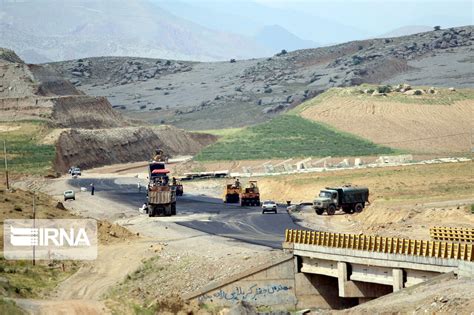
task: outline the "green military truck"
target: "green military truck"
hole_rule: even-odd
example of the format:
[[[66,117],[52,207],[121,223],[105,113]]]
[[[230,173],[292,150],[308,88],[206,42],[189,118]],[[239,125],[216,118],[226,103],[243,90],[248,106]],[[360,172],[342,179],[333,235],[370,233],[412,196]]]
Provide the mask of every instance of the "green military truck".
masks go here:
[[[318,215],[322,215],[326,211],[328,215],[334,215],[338,209],[348,213],[361,212],[369,201],[369,189],[365,187],[342,186],[334,188],[326,187],[326,189],[321,190],[319,194],[313,202],[313,207]]]

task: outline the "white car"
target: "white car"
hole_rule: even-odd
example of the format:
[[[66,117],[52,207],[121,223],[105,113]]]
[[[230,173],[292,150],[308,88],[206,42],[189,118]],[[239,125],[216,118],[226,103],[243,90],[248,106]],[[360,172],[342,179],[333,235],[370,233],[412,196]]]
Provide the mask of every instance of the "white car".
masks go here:
[[[68,200],[69,199],[75,200],[75,192],[72,190],[66,190],[68,191],[64,191],[63,196],[64,194],[64,201]]]
[[[77,178],[77,176],[81,176],[81,169],[77,167],[71,167],[68,171],[68,173]]]
[[[266,212],[272,212],[276,214],[277,212],[277,204],[273,201],[269,200],[262,202],[262,214],[264,214]]]

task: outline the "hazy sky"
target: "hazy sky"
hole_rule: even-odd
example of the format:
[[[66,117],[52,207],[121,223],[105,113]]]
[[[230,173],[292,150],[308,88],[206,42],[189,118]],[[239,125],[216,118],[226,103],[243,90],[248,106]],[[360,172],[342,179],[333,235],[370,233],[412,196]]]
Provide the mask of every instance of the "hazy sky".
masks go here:
[[[367,30],[379,27],[382,28],[397,28],[404,25],[432,25],[457,26],[473,24],[474,8],[472,0],[437,1],[415,0],[403,0],[393,1],[375,0],[369,1],[349,0],[351,1],[335,0],[332,1],[324,0],[255,0],[253,1],[269,6],[288,9],[305,12],[311,11],[314,15],[327,17],[342,23],[359,26],[359,28]]]
[[[150,0],[177,15],[214,29],[223,30],[247,35],[251,35],[265,25],[280,25],[301,38],[311,40],[323,44],[333,43],[378,36],[401,27],[415,25],[432,27],[439,24],[443,28],[473,24],[473,0],[438,1],[408,0],[386,1],[382,0],[362,1],[322,0]]]

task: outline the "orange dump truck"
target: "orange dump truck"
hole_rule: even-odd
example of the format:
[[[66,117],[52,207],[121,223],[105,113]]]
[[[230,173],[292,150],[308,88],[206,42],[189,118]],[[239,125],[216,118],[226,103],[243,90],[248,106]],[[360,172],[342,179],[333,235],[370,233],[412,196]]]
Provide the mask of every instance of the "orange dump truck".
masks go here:
[[[260,196],[259,189],[257,185],[257,181],[249,181],[249,185],[241,191],[240,196],[240,205],[243,206],[260,206]]]

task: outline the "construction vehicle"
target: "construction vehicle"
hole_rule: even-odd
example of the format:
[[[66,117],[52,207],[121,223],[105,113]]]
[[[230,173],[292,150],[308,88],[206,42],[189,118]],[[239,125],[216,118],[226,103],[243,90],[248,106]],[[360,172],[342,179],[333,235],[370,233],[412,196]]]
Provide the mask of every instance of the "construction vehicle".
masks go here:
[[[361,212],[365,207],[366,203],[369,203],[369,189],[365,187],[353,187],[349,185],[333,188],[327,187],[321,191],[314,201],[313,206],[315,211],[318,215],[322,215],[326,211],[328,215],[334,215],[336,211],[341,209],[346,213]]]
[[[240,196],[241,190],[242,190],[239,182],[235,181],[234,183],[230,184],[226,184],[226,186],[224,190],[224,195],[223,199],[224,203],[239,203],[240,201]]]
[[[147,189],[147,205],[148,213],[150,217],[161,215],[169,216],[176,215],[176,187],[169,184],[169,179],[168,175],[169,171],[165,166],[165,162],[154,160],[149,163],[149,181]]]
[[[160,149],[156,149],[155,152],[154,156],[152,158],[153,161],[158,162],[168,163],[169,156],[168,158],[168,156],[164,154],[164,151]]]
[[[249,181],[249,185],[241,191],[240,196],[240,205],[243,206],[260,206],[260,196],[259,189],[257,185],[257,181]]]
[[[176,192],[176,196],[183,196],[184,192],[183,185],[182,186],[181,181],[173,177],[172,182],[172,186],[175,187]]]

